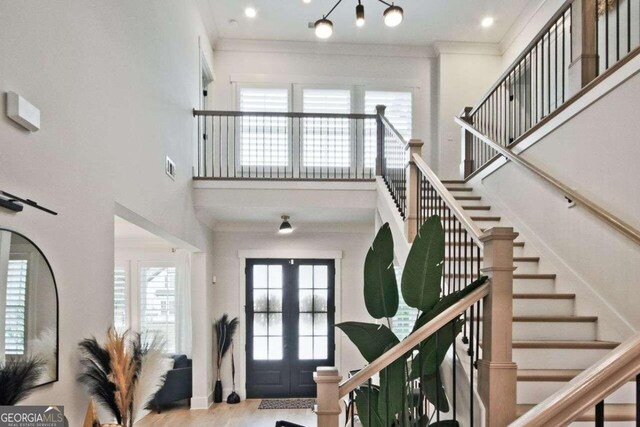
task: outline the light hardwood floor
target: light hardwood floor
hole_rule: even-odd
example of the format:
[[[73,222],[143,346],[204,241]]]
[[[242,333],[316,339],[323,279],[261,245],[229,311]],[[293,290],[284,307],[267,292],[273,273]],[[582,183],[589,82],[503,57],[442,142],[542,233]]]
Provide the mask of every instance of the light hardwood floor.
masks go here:
[[[191,410],[185,406],[169,408],[159,414],[153,413],[146,417],[135,426],[140,427],[204,427],[208,426],[217,427],[274,427],[277,420],[285,420],[308,427],[314,427],[317,419],[310,409],[282,410],[258,410],[260,400],[247,400],[235,405],[221,404],[215,404],[207,410]]]

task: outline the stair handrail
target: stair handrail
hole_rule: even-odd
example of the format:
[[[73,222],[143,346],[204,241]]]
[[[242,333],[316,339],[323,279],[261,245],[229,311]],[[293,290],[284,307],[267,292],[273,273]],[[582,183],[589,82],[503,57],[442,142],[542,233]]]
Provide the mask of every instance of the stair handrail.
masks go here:
[[[433,335],[443,327],[464,313],[472,306],[484,298],[489,294],[489,289],[490,283],[487,282],[471,293],[459,301],[448,308],[411,334],[400,343],[383,354],[353,376],[339,384],[339,397],[343,398],[351,392],[390,365],[414,349],[421,343]]]
[[[432,170],[420,155],[414,154],[412,159],[417,167],[421,172],[431,183],[433,187],[451,210],[452,212],[480,248],[484,247],[481,238],[484,233],[475,223],[460,204]]]
[[[625,384],[637,377],[640,371],[640,333],[623,343],[598,362],[578,375],[564,387],[537,405],[509,426],[514,427],[527,427],[557,425],[568,425],[587,410],[603,402],[605,398]]]
[[[640,244],[640,231],[581,194],[543,170],[526,160],[522,157],[511,150],[498,144],[481,132],[474,126],[460,118],[454,117],[455,122],[464,129],[474,135],[492,149],[509,160],[518,165],[533,173],[562,192],[566,196],[573,201],[583,206],[590,212],[637,244]]]

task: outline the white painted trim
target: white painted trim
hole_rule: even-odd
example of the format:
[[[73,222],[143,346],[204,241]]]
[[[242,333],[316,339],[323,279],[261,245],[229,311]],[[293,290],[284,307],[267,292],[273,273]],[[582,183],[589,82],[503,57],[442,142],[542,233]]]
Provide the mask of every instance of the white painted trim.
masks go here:
[[[320,54],[327,55],[367,56],[380,57],[421,58],[429,58],[434,57],[433,47],[427,46],[393,45],[377,44],[324,43],[318,42],[294,41],[258,40],[228,39],[218,39],[214,46],[214,51],[219,52],[229,51],[237,52],[305,54],[314,55]]]
[[[335,263],[335,281],[334,288],[335,310],[335,324],[341,323],[342,319],[342,261],[343,251],[313,250],[302,251],[292,250],[238,250],[239,260],[239,280],[238,305],[241,319],[244,320],[246,315],[246,260],[258,258],[265,259],[333,259]],[[243,399],[246,398],[246,350],[242,350],[239,354],[238,361],[238,372],[237,391]],[[334,357],[336,367],[340,371],[341,367],[342,345],[342,336],[337,330],[334,338],[336,348]],[[238,339],[238,348],[246,349],[246,322],[241,321]]]
[[[439,41],[433,44],[435,51],[438,55],[445,54],[454,54],[477,55],[501,56],[502,53],[499,44],[493,43],[460,42],[444,41]]]
[[[338,250],[286,250],[238,250],[238,257],[242,259],[320,259],[332,259],[337,260],[343,258],[343,252]]]
[[[287,181],[283,180],[195,180],[193,183],[193,189],[233,189],[254,190],[258,191],[267,190],[291,190],[342,191],[376,191],[376,187],[374,181],[357,182],[353,181],[295,181],[291,180]]]
[[[279,74],[241,73],[229,74],[229,84],[240,83],[251,85],[260,84],[278,84],[283,85],[287,84],[310,85],[365,86],[379,86],[392,87],[396,90],[402,90],[419,89],[422,85],[422,81],[415,79],[404,79],[395,77],[375,78],[371,78],[347,76],[342,76],[338,74],[329,76],[325,75],[301,75]]]
[[[211,405],[213,401],[213,395],[211,392],[208,396],[204,397],[200,396],[201,397],[195,397],[195,396],[191,398],[191,405],[190,409],[193,410],[197,410],[208,409]]]

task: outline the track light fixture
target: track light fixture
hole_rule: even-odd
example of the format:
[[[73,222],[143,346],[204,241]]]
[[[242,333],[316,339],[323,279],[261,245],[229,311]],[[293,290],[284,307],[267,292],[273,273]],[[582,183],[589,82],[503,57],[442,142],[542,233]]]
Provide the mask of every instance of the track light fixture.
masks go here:
[[[389,3],[383,0],[376,0],[388,7],[383,13],[385,25],[389,27],[397,27],[403,20],[403,16],[404,12],[402,8],[393,3]],[[332,7],[330,11],[320,19],[315,22],[314,27],[316,36],[321,39],[328,39],[333,33],[333,22],[328,19],[331,14],[343,0],[338,0],[336,4]],[[361,2],[363,0],[358,0],[358,4],[356,7],[356,24],[359,28],[365,25],[365,9]]]

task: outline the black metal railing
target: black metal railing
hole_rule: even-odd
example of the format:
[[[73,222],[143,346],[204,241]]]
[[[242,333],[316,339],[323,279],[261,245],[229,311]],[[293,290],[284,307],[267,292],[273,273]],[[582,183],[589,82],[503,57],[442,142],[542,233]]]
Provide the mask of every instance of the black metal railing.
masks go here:
[[[466,109],[461,117],[504,148],[513,146],[528,132],[578,93],[578,89],[585,86],[594,76],[604,73],[640,47],[640,0],[586,0],[590,6],[579,8],[570,1],[566,2],[486,94],[475,108]],[[464,148],[465,166],[464,174],[466,178],[498,158],[497,152],[473,135],[467,135]],[[570,74],[576,40],[596,46],[581,59],[584,70]],[[596,21],[593,25],[591,15],[578,26],[572,25],[572,19],[584,16],[585,10],[591,10]],[[592,71],[586,71],[594,54],[597,58],[597,64],[593,62]],[[583,34],[574,34],[575,28],[582,28]],[[581,80],[570,84],[569,79]],[[592,76],[585,80],[584,73]]]
[[[568,71],[571,60],[571,17],[572,5],[568,3],[544,29],[529,47],[516,61],[492,88],[477,107],[468,112],[465,119],[504,147],[508,146],[560,106],[568,98]],[[482,167],[494,158],[497,154],[475,137],[471,137],[470,148],[473,162],[467,171],[467,175]]]
[[[376,116],[364,114],[334,114],[210,111],[193,110],[198,120],[200,138],[197,149],[197,164],[194,172],[195,178],[208,179],[283,179],[316,180],[372,180],[375,176],[376,142]]]
[[[407,180],[406,175],[409,151],[406,142],[392,124],[382,116],[380,122],[382,127],[381,142],[382,147],[381,170],[381,175],[402,217],[406,218],[406,210]]]
[[[640,0],[589,0],[596,2],[596,40],[597,54],[599,59],[598,66],[598,73],[602,73],[630,53],[640,45]]]
[[[440,181],[434,182],[433,174],[428,175],[418,166],[418,175],[419,189],[416,202],[418,207],[417,222],[419,226],[430,217],[434,215],[440,216],[445,234],[445,258],[441,288],[444,295],[461,290],[470,283],[481,277],[482,251],[479,239],[480,230],[469,230],[470,221],[460,219],[443,196],[443,187]],[[470,416],[472,426],[476,410],[473,399],[477,366],[482,331],[479,313],[482,309],[482,302],[478,301],[475,305],[470,307],[463,315],[464,321],[461,340],[467,347],[467,354],[469,356]],[[452,352],[454,366],[457,361],[457,353]],[[452,373],[452,380],[454,385],[456,380],[455,369]]]

